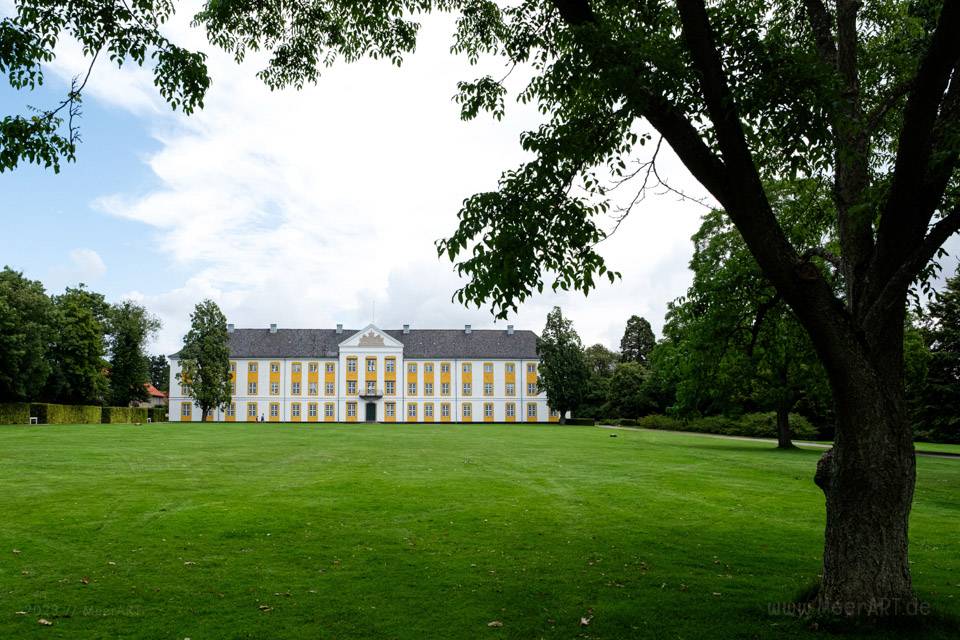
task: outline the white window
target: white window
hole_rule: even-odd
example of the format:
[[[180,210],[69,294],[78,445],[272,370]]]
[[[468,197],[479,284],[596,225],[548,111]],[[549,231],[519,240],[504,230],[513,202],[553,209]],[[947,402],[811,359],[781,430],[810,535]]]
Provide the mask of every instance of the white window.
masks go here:
[[[445,363],[441,363],[441,373],[449,373],[450,371],[450,363],[443,362]]]
[[[236,404],[234,403],[229,403],[226,408],[226,415],[229,417],[235,417],[236,408]]]
[[[257,418],[257,403],[247,403],[247,417]]]
[[[231,382],[231,395],[236,395],[236,388],[237,390],[236,382],[237,381],[233,380]]]
[[[291,416],[299,418],[301,415],[301,405],[298,403],[293,403],[291,406]]]
[[[329,362],[325,364],[325,369],[326,373],[333,373],[335,369],[335,367],[334,363],[330,362]]]
[[[291,389],[292,395],[300,395],[301,393],[301,383],[299,382],[293,382],[292,385]]]
[[[314,396],[318,395],[318,382],[308,382],[308,394]]]
[[[408,395],[416,395],[417,391],[417,383],[409,383],[408,386],[408,392],[407,390]]]
[[[231,360],[230,365],[230,372],[234,374],[237,370],[237,363]]]
[[[515,371],[515,364],[513,363],[506,363],[505,366],[505,372],[508,373],[514,373]]]
[[[385,413],[387,417],[395,417],[395,403],[391,402],[387,402],[389,403],[385,403]]]
[[[255,373],[258,371],[258,363],[254,362],[250,362],[249,364],[248,362],[248,372]]]
[[[424,409],[424,413],[425,417],[429,417],[432,418],[434,415],[434,407],[432,403],[426,403]]]
[[[408,373],[416,373],[417,371],[417,364],[415,363],[408,363],[407,368]]]
[[[249,383],[248,384],[248,395],[256,395],[257,393],[257,383],[255,382],[251,382]]]
[[[385,371],[391,373],[395,371],[395,358],[386,358],[385,361]]]
[[[279,404],[277,403],[272,403],[271,402],[269,412],[270,410],[270,416],[273,417],[278,417],[279,415]]]
[[[317,417],[318,413],[318,403],[308,403],[308,413],[310,417]]]
[[[330,418],[334,417],[334,403],[325,403],[325,417],[330,417]]]
[[[366,391],[368,395],[376,395],[376,381],[366,381]]]
[[[275,362],[270,363],[270,372],[273,373],[279,373],[279,363]],[[294,370],[296,371],[296,367]]]
[[[319,368],[318,363],[314,362],[310,362],[308,366],[308,371],[311,373],[317,373]]]
[[[470,363],[464,363],[462,366],[462,372],[465,373],[471,373],[472,369],[472,364]]]
[[[279,383],[273,382],[271,383],[270,384],[270,394],[273,395],[279,395]]]
[[[508,417],[515,417],[515,403],[506,403],[505,408],[507,418]]]
[[[530,373],[536,373],[537,367],[535,363],[528,363],[527,366],[527,372]]]
[[[180,387],[180,395],[183,396],[189,395],[189,393],[188,389],[186,385],[181,384]]]
[[[388,395],[395,395],[395,381],[385,381],[385,393]]]
[[[368,358],[366,361],[366,370],[369,372],[376,372],[376,358]]]
[[[554,418],[559,418],[559,411],[557,410],[551,410],[550,412],[550,416]]]
[[[463,395],[467,396],[472,395],[472,384],[468,382],[464,382],[466,383],[463,383]]]
[[[492,418],[494,411],[494,405],[491,403],[484,403],[484,416]]]
[[[527,408],[527,417],[532,418],[537,418],[537,405],[534,403],[528,403]]]
[[[407,416],[410,418],[417,418],[417,405],[413,403],[408,403],[407,408]]]
[[[192,407],[191,403],[182,403],[181,408],[181,417],[191,417],[192,413]]]
[[[507,383],[505,386],[506,395],[510,396],[514,396],[515,394],[515,384],[513,383]]]
[[[302,371],[302,367],[301,363],[297,362],[292,364],[292,372],[295,373],[301,373]]]
[[[357,381],[351,380],[347,382],[347,393],[351,395],[357,395]]]
[[[325,395],[334,395],[335,391],[335,387],[333,382],[328,382],[326,383],[325,384]]]
[[[441,406],[441,416],[444,417],[449,417],[450,415],[450,404],[448,403],[442,403]]]
[[[426,363],[424,366],[424,373],[433,373],[434,371],[434,365],[431,363]]]
[[[468,418],[466,417],[471,417],[472,413],[472,407],[471,403],[464,403],[462,406],[462,413],[463,417]]]
[[[424,386],[424,394],[429,396],[434,394],[434,387],[433,383],[425,383]]]
[[[347,402],[347,415],[350,417],[355,417],[357,414],[357,404],[353,402]]]
[[[538,391],[537,387],[537,383],[528,383],[527,387],[527,391],[528,395],[537,395]]]
[[[347,358],[347,372],[357,372],[357,358]]]
[[[449,383],[443,382],[445,383],[441,383],[441,395],[445,396],[449,396],[450,394],[450,383]]]
[[[484,373],[488,374],[493,373],[493,364],[491,363],[485,363],[484,366]]]
[[[493,384],[491,383],[485,383],[483,388],[484,390],[484,395],[487,396],[492,396],[493,394]]]

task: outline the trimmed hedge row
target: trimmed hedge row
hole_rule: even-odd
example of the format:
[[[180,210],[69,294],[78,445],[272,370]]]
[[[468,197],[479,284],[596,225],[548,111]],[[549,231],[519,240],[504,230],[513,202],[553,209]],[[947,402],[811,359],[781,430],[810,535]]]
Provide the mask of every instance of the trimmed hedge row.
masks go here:
[[[565,423],[566,425],[577,426],[594,426],[596,423],[595,419],[591,418],[568,418]]]
[[[96,424],[101,422],[101,407],[88,405],[67,405],[44,403],[31,403],[30,408],[31,417],[36,417],[39,424]]]
[[[168,422],[167,407],[159,407],[151,407],[149,410],[149,416],[153,423],[162,422]]]
[[[685,420],[677,419],[662,415],[650,415],[635,419],[617,419],[605,421],[605,424],[621,426],[633,426],[642,428],[753,437],[775,438],[777,435],[776,416],[774,412],[744,414],[739,417],[712,416]],[[790,413],[789,419],[792,437],[799,439],[812,439],[817,437],[817,430],[804,416]]]
[[[30,407],[29,403],[0,403],[0,424],[8,425],[17,424],[30,424]]]
[[[122,407],[102,407],[102,417],[101,422],[105,424],[116,424],[121,423],[125,424],[136,423],[147,423],[148,408]]]

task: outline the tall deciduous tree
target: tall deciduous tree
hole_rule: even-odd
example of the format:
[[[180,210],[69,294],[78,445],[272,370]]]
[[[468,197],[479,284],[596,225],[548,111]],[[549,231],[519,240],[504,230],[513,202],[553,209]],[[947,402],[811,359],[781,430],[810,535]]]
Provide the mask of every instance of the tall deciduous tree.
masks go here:
[[[651,325],[645,318],[634,315],[628,319],[620,345],[620,352],[621,362],[634,362],[645,365],[648,363],[649,356],[656,342]]]
[[[179,355],[181,370],[177,378],[200,407],[204,421],[210,411],[223,406],[229,402],[231,395],[228,338],[226,318],[216,304],[210,300],[205,300],[196,305],[191,317],[191,327],[184,339],[184,345]]]
[[[647,380],[649,376],[649,370],[643,365],[637,362],[623,362],[618,365],[610,379],[608,390],[608,407],[619,417],[632,419],[649,414],[656,408],[647,393]]]
[[[539,377],[539,388],[546,393],[550,408],[559,412],[561,423],[565,422],[567,412],[576,410],[582,400],[589,373],[584,358],[584,353],[581,341],[570,320],[563,317],[560,307],[555,307],[548,315],[544,329],[537,341],[537,349],[540,360]]]
[[[39,396],[51,371],[48,359],[48,347],[53,337],[54,308],[41,283],[24,278],[23,274],[6,267],[0,273],[0,401],[16,401],[33,400]]]
[[[648,135],[638,133],[638,120],[650,125],[731,219],[760,266],[808,333],[830,381],[837,420],[835,446],[823,456],[814,479],[825,495],[827,512],[820,606],[866,615],[874,602],[912,600],[907,531],[915,484],[915,454],[904,400],[903,341],[908,290],[960,225],[960,3],[953,0],[885,1],[824,0],[625,2],[618,0],[533,0],[505,5],[489,0],[396,0],[378,11],[358,12],[356,3],[339,0],[281,3],[211,0],[197,18],[211,40],[241,58],[249,49],[272,52],[261,76],[271,88],[316,81],[320,67],[338,58],[382,57],[398,64],[415,46],[418,25],[409,14],[439,9],[457,13],[453,50],[475,60],[490,54],[533,69],[533,78],[519,98],[536,103],[548,121],[521,139],[530,161],[503,174],[497,190],[466,199],[457,232],[439,246],[468,281],[456,296],[463,302],[491,304],[502,317],[551,279],[553,288],[591,290],[601,276],[616,280],[595,248],[605,234],[597,222],[611,206],[609,187],[597,172],[611,171],[620,183],[636,178],[646,187],[655,173],[630,164]],[[142,37],[159,37],[158,18],[170,4],[135,3],[140,16],[121,13],[127,2],[109,2],[106,14],[125,19],[102,20],[103,2],[85,13],[37,0],[20,0],[17,19],[2,22],[0,49],[7,74],[26,87],[61,32],[79,32],[92,51],[107,43],[115,57],[143,59]],[[840,250],[828,267],[792,244],[775,217],[764,182],[783,176],[814,176],[831,183]],[[197,105],[206,86],[201,57],[186,67],[175,49],[157,64],[162,94]],[[462,116],[469,119],[486,110],[502,118],[507,90],[504,81],[486,76],[459,84]],[[60,150],[28,121],[3,131],[2,152],[21,158]],[[835,267],[842,276],[846,295],[837,296],[826,271]]]
[[[150,371],[145,348],[147,340],[159,330],[161,323],[142,306],[130,301],[124,301],[112,307],[109,320],[110,330],[109,336],[110,366],[110,402],[115,406],[127,406],[133,401],[144,400],[147,396],[144,384],[150,380]]]
[[[55,317],[55,332],[50,352],[53,371],[48,381],[46,395],[53,400],[69,404],[102,404],[107,399],[108,387],[106,352],[106,335],[109,307],[102,294],[91,292],[82,283],[76,288],[67,288],[65,293],[54,297]]]
[[[170,375],[169,361],[165,355],[149,356],[149,361],[150,381],[154,387],[161,391],[165,392],[169,391],[169,373]]]

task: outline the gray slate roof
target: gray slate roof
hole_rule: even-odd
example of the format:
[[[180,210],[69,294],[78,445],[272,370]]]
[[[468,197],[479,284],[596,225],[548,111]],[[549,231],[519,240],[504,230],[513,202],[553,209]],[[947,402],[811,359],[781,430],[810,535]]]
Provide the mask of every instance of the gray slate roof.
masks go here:
[[[497,359],[537,359],[536,334],[526,330],[516,330],[513,335],[508,335],[506,330],[474,330],[468,335],[461,329],[411,329],[407,335],[401,330],[383,330],[404,345],[404,358]],[[231,358],[334,358],[339,356],[339,344],[361,329],[344,329],[341,335],[333,329],[279,329],[272,335],[268,329],[238,329],[229,334],[229,345]]]

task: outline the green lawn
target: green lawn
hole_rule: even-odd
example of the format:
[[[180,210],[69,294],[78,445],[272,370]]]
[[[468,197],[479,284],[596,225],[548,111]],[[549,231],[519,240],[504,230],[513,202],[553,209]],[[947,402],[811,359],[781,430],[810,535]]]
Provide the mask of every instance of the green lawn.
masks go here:
[[[820,565],[824,500],[811,479],[819,451],[779,452],[765,444],[670,433],[536,425],[288,425],[239,424],[0,427],[0,638],[264,638],[440,638],[702,638],[831,637],[792,618],[768,614],[768,603],[788,601],[815,581]],[[949,637],[960,606],[960,461],[922,458],[912,528],[913,571],[918,592],[944,620],[924,637]]]

